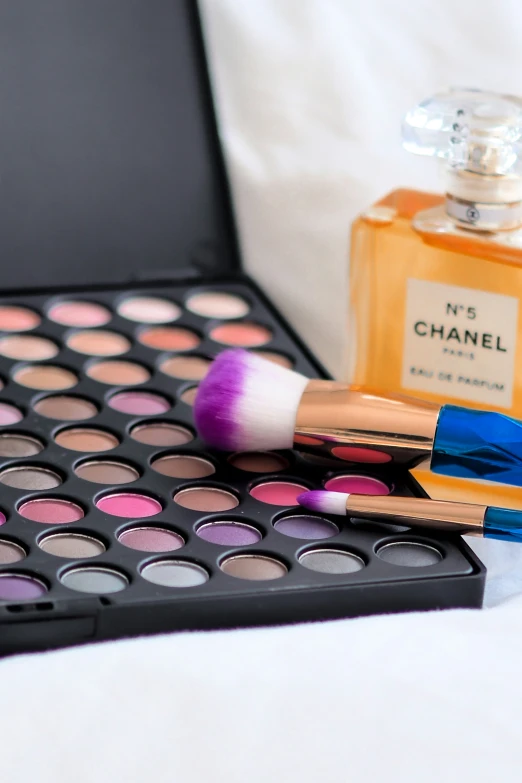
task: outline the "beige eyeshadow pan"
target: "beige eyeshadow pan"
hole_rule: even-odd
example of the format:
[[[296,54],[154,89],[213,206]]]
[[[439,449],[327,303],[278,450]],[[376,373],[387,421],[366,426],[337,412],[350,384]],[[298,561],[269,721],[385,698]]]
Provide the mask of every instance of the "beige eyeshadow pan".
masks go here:
[[[14,380],[19,384],[28,388],[43,390],[65,390],[74,387],[78,382],[78,378],[72,371],[60,366],[50,365],[32,365],[20,368],[14,372]]]
[[[179,478],[194,479],[207,477],[215,473],[215,468],[209,460],[197,456],[186,454],[180,455],[168,455],[155,459],[151,465],[154,470],[163,475],[175,478]]]
[[[193,294],[186,300],[186,306],[188,310],[198,315],[209,318],[230,319],[244,317],[249,311],[249,306],[247,302],[239,296],[225,292],[219,291],[207,291]]]
[[[183,445],[193,440],[194,437],[190,431],[181,425],[172,424],[167,422],[147,422],[145,423],[136,425],[130,432],[131,437],[137,442],[148,445],[162,447],[174,447]]]
[[[82,452],[101,452],[110,450],[119,445],[119,441],[117,437],[111,433],[101,429],[95,428],[73,428],[59,431],[55,436],[55,442],[62,447],[70,450]]]
[[[185,508],[197,511],[208,512],[218,512],[230,510],[238,506],[239,502],[235,495],[225,490],[211,487],[193,487],[181,490],[174,495],[174,502]]]
[[[160,370],[169,376],[185,380],[200,380],[204,378],[211,364],[211,360],[204,357],[196,356],[176,356],[164,360],[160,365]]]
[[[140,475],[137,469],[125,463],[117,461],[101,460],[95,460],[82,463],[74,469],[75,474],[80,478],[89,482],[107,485],[118,485],[130,483],[138,479]]]
[[[77,352],[82,354],[94,356],[117,356],[126,353],[131,347],[130,341],[123,335],[111,331],[103,330],[87,330],[77,332],[69,336],[67,340],[68,347]]]
[[[127,361],[117,361],[101,361],[88,367],[86,372],[89,377],[103,384],[122,386],[143,384],[150,379],[150,373],[147,368],[135,362]]]
[[[133,296],[126,299],[121,302],[118,307],[118,312],[120,316],[132,321],[142,323],[158,324],[167,323],[178,319],[181,314],[181,310],[178,305],[169,300],[155,297],[141,296]]]
[[[38,414],[47,418],[64,421],[85,420],[89,419],[97,415],[98,411],[96,405],[89,400],[79,397],[64,395],[57,395],[43,398],[34,403],[33,408]]]
[[[0,338],[0,355],[13,359],[31,361],[42,361],[53,358],[58,354],[59,350],[58,346],[51,340],[37,335],[11,335]]]

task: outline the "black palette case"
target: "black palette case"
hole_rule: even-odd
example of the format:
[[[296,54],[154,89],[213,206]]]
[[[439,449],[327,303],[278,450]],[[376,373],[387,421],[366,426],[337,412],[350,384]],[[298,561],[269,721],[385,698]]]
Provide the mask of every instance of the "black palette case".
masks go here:
[[[0,440],[10,433],[40,444],[35,454],[0,456],[0,509],[6,521],[0,525],[0,651],[4,653],[180,629],[202,629],[354,616],[381,612],[481,606],[486,569],[462,539],[355,520],[324,519],[332,534],[316,539],[283,534],[282,518],[311,515],[296,507],[265,503],[250,494],[253,487],[272,481],[318,489],[337,475],[377,477],[391,493],[422,496],[424,492],[408,473],[386,467],[314,462],[298,452],[280,454],[280,469],[265,474],[241,469],[226,455],[209,450],[194,432],[189,391],[197,385],[198,374],[165,370],[176,353],[144,345],[141,335],[153,323],[126,318],[121,304],[140,296],[175,303],[180,314],[162,326],[187,329],[198,345],[178,354],[210,360],[226,346],[211,335],[226,320],[193,313],[186,303],[196,292],[225,292],[244,302],[248,314],[231,320],[261,325],[270,336],[255,349],[265,351],[312,378],[326,373],[252,280],[242,274],[228,189],[216,128],[197,9],[192,0],[0,0],[0,184],[2,203],[0,307],[21,307],[36,315],[37,325],[22,334],[46,338],[57,349],[53,357],[33,362],[2,354],[2,338],[13,332],[0,333],[0,402],[19,412],[19,420],[0,428]],[[51,316],[55,304],[68,301],[102,304],[111,316],[102,328],[125,338],[129,348],[120,355],[85,354],[71,348],[71,337],[80,329],[58,323]],[[136,414],[113,409],[111,399],[130,388],[150,393],[167,402],[161,414]],[[80,466],[106,460],[131,468],[136,478],[125,485],[90,482],[77,475]],[[38,412],[41,400],[61,396],[91,402],[94,414],[85,420],[51,418]],[[159,458],[197,455],[209,465],[210,474],[197,479],[161,474],[153,465]],[[125,531],[147,528],[173,533],[179,543],[170,551],[131,548],[123,543]],[[100,544],[93,557],[58,556],[46,550],[46,539],[69,532]],[[257,540],[240,547],[213,543],[200,535],[204,526],[226,522],[254,531]],[[109,514],[100,500],[120,493],[149,498],[158,508],[151,516]],[[75,521],[38,521],[23,511],[34,501],[62,500],[82,511]],[[113,438],[113,446],[102,453],[69,449],[60,435],[72,429],[100,431]],[[221,511],[188,508],[175,499],[191,488],[220,490],[235,504]],[[127,362],[145,373],[136,385],[98,380],[94,368],[103,361]],[[227,562],[245,556],[277,563],[273,578],[242,578],[227,573]],[[177,426],[189,435],[177,446],[139,442],[135,433],[149,423]],[[23,373],[34,364],[68,370],[71,386],[26,385]],[[389,562],[380,554],[390,544],[436,553],[434,562]],[[24,489],[8,478],[17,467],[55,476],[54,485]],[[309,567],[307,555],[333,552],[350,556],[357,567]],[[30,585],[26,598],[15,600],[2,591],[2,579]],[[198,583],[183,584],[174,574],[181,567],[198,574]],[[99,591],[88,578],[90,568],[102,575]],[[2,562],[2,545],[19,553]]]

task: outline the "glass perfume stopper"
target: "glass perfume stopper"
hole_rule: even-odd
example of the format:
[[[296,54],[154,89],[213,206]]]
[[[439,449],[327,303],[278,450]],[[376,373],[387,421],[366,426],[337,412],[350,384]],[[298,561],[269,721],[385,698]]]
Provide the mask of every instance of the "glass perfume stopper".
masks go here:
[[[403,147],[410,152],[445,159],[451,168],[488,176],[522,176],[522,98],[474,89],[450,88],[423,101],[408,112],[404,119],[402,129]]]

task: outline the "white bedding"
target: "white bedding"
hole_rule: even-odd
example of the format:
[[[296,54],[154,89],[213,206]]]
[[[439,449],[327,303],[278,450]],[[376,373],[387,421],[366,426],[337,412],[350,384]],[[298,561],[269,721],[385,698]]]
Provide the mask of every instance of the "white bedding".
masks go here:
[[[521,781],[522,548],[498,542],[478,542],[475,547],[490,569],[486,609],[383,617],[247,631],[180,634],[7,659],[0,663],[0,780],[4,783],[121,783],[125,781],[265,783],[353,781],[399,783]],[[455,83],[522,93],[522,11],[518,0],[431,0],[207,0],[204,10],[246,264],[329,368],[338,375],[345,336],[346,260],[349,223],[358,210],[391,188],[402,184],[436,188],[435,164],[401,153],[398,137],[401,114],[414,102],[439,86]]]

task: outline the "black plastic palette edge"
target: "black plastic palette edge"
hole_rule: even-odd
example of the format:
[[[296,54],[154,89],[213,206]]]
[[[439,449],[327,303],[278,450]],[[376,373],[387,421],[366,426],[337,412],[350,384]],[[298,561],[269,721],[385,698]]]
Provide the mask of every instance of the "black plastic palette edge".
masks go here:
[[[0,604],[0,651],[4,653],[173,630],[247,626],[424,609],[481,606],[485,577],[484,567],[463,540],[456,536],[406,535],[401,537],[429,544],[445,554],[444,567],[409,569],[410,573],[399,572],[372,555],[363,571],[346,575],[320,575],[296,564],[295,555],[314,548],[347,547],[363,554],[397,538],[396,534],[368,532],[363,526],[347,524],[342,540],[313,542],[291,539],[275,532],[272,524],[275,518],[300,512],[262,504],[249,497],[246,489],[254,477],[244,476],[225,463],[220,475],[197,483],[231,486],[245,498],[240,509],[220,515],[238,520],[244,516],[265,532],[264,539],[246,550],[277,554],[292,568],[283,581],[247,582],[222,573],[217,562],[233,551],[207,543],[192,534],[195,524],[218,515],[174,509],[179,519],[164,514],[160,520],[190,534],[186,548],[172,553],[172,557],[204,564],[213,578],[200,587],[176,590],[147,583],[148,590],[129,590],[109,596],[74,595],[61,585],[32,603]],[[253,306],[248,317],[272,326],[275,340],[265,348],[294,356],[299,370],[311,375],[326,374],[257,286],[245,276],[223,282],[214,279],[117,288],[126,295],[137,291],[181,301],[183,291],[215,288],[243,294]],[[29,416],[12,430],[34,433],[45,439],[64,424],[46,422],[30,412],[29,400],[40,394],[7,383],[0,398],[23,402]],[[320,485],[321,478],[332,472],[293,455],[290,466],[281,476],[296,478],[311,487]],[[117,545],[118,553],[96,559],[132,573],[139,564],[168,557],[138,553]],[[426,495],[410,475],[389,469],[357,470],[359,474],[367,473],[392,482],[408,494]],[[30,544],[27,568],[52,581],[51,571],[64,570],[56,561],[49,571],[49,557]],[[149,383],[140,386],[173,396],[188,385],[156,372]],[[36,295],[5,297],[5,301],[32,306],[41,312],[43,300],[72,297],[71,290]],[[44,532],[44,526],[18,518],[16,530],[10,523],[0,529],[0,538],[23,538],[21,530],[31,528],[29,539]],[[128,438],[110,454],[140,464],[148,450]],[[85,483],[71,476],[66,492],[59,487],[44,494],[71,496],[88,505]],[[74,392],[98,400],[108,393],[108,388],[84,377]],[[96,523],[93,513],[77,524],[78,531],[88,528],[107,540],[112,537],[101,517]],[[113,303],[116,288],[74,292],[78,298]],[[124,426],[122,416],[106,408],[95,420],[116,431]],[[171,497],[174,486],[191,482],[168,479],[148,470],[146,479],[160,480],[161,495]],[[183,424],[190,424],[190,408],[178,402],[169,418]],[[106,327],[131,334],[139,325],[117,319]],[[136,344],[125,358],[149,359],[152,351]],[[196,440],[187,447],[218,461],[223,459]],[[57,457],[57,467],[64,471],[64,460],[72,464],[87,456]],[[197,319],[186,313],[175,324],[192,326]],[[6,380],[12,363],[0,360],[0,372]],[[340,464],[336,473],[355,473],[354,466]],[[1,566],[0,573],[23,571],[25,567]],[[77,368],[86,361],[68,352],[68,363],[77,361]],[[125,527],[130,520],[112,520],[114,530]],[[208,344],[201,352],[214,355],[219,347]],[[30,460],[35,464],[48,461],[46,452]],[[156,493],[142,480],[135,488]],[[138,417],[127,417],[126,431]],[[54,338],[67,329],[56,327]],[[143,523],[155,524],[154,516]],[[120,423],[110,427],[110,419]],[[63,525],[52,532],[64,531]]]

